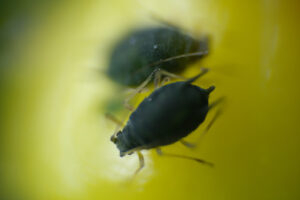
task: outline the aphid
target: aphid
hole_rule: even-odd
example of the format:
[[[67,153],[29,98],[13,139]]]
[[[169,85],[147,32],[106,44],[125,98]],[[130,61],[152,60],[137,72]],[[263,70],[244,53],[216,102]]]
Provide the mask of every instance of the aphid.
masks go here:
[[[144,165],[144,161],[143,156],[140,151],[144,149],[149,149],[156,148],[161,155],[159,147],[162,146],[171,144],[181,140],[193,131],[204,121],[209,110],[214,104],[209,105],[208,102],[209,94],[215,89],[214,85],[205,90],[191,83],[207,72],[206,69],[196,76],[190,79],[165,85],[157,89],[141,102],[135,111],[132,113],[123,130],[117,132],[111,137],[111,141],[115,143],[120,152],[121,157],[137,152],[140,162],[140,168],[135,172],[137,173]],[[211,164],[203,160],[186,156],[174,155],[170,155],[185,158],[192,159],[202,163]],[[150,77],[159,71],[159,69],[151,74]],[[182,144],[188,144],[185,140]],[[118,120],[112,119],[116,122]],[[118,122],[120,126],[122,124]]]
[[[208,49],[207,38],[200,40],[194,38],[184,33],[177,28],[164,26],[165,27],[154,27],[137,30],[130,33],[120,40],[113,49],[110,59],[109,67],[107,73],[110,78],[122,85],[131,86],[135,86],[140,84],[153,72],[155,68],[160,68],[173,73],[178,73],[184,69],[189,64],[197,60],[206,54]]]

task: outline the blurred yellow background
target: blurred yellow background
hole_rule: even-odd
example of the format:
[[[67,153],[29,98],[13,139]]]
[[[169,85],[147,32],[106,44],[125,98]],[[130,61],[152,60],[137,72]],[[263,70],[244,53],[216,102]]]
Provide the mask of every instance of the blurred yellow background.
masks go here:
[[[148,0],[74,1],[15,1],[1,5],[1,29],[0,86],[1,90],[0,107],[1,116],[0,121],[0,169],[1,199],[73,200],[116,199],[238,199],[300,199],[300,173],[299,84],[299,15],[300,3],[295,0],[255,1],[221,0],[207,1],[201,0],[171,1]],[[221,116],[208,133],[197,150],[192,151],[178,144],[162,149],[171,152],[200,157],[215,163],[216,167],[212,169],[187,160],[159,157],[152,151],[146,153],[146,168],[132,181],[128,181],[139,164],[136,155],[120,158],[117,149],[109,140],[116,126],[104,118],[103,104],[119,93],[118,86],[108,79],[103,72],[107,68],[110,49],[116,40],[133,27],[149,24],[149,12],[195,35],[205,33],[211,36],[211,53],[200,65],[211,68],[211,72],[196,83],[204,87],[214,84],[217,88],[212,95],[213,100],[223,95],[227,99]],[[203,127],[189,137],[189,141],[199,138]],[[190,77],[198,68],[190,68],[185,75]]]

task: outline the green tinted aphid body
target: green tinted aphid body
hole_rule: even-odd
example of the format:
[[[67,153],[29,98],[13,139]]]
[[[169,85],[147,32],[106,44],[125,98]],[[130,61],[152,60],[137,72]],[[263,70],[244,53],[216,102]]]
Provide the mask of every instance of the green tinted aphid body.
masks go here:
[[[191,81],[185,81],[183,82],[178,82],[166,85],[154,91],[151,95],[144,99],[135,111],[131,115],[126,125],[122,131],[118,132],[114,141],[120,151],[120,155],[123,156],[127,154],[131,154],[134,150],[148,149],[171,144],[178,141],[192,132],[203,122],[209,109],[208,102],[209,94],[214,88],[213,86],[207,89],[203,89],[197,86],[191,84]]]
[[[170,72],[177,73],[184,69],[189,64],[199,59],[202,56],[188,56],[178,59],[174,59],[167,62],[159,63],[159,61],[183,54],[207,51],[207,41],[201,41],[181,32],[180,30],[170,27],[156,27],[154,28],[149,28],[138,30],[129,34],[116,44],[111,55],[109,68],[108,69],[108,75],[114,80],[122,85],[133,86],[138,85],[144,81],[155,68],[160,68]]]

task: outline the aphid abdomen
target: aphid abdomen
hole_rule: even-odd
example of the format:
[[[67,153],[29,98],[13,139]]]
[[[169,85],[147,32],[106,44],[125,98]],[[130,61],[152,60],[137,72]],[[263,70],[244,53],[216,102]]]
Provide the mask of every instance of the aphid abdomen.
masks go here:
[[[186,136],[200,125],[204,120],[208,111],[208,93],[204,90],[196,86],[191,85],[184,82],[179,82],[167,85],[155,91],[141,103],[135,112],[133,112],[130,118],[130,122],[134,135],[136,141],[139,141],[140,146],[144,148],[151,148],[159,146],[171,144]],[[123,133],[125,134],[126,132],[124,127]]]
[[[184,34],[178,30],[174,29],[170,29],[170,31],[161,30],[159,34],[157,39],[158,47],[155,55],[151,61],[159,60],[168,58],[174,56],[208,50],[207,44],[203,41],[198,40],[193,38],[188,35]],[[175,73],[182,71],[187,65],[199,59],[199,57],[187,57],[183,58],[174,60],[155,66],[166,70]]]
[[[144,81],[154,69],[158,67],[174,73],[180,71],[186,67],[186,65],[200,58],[199,56],[193,57],[187,57],[179,59],[175,59],[165,63],[155,65],[155,63],[168,58],[188,53],[192,53],[200,51],[207,50],[207,40],[200,41],[189,36],[174,28],[164,27],[156,27],[152,28],[149,28],[138,30],[129,34],[118,43],[113,50],[110,60],[110,64],[108,70],[108,74],[112,79],[121,84],[133,86],[138,85]]]

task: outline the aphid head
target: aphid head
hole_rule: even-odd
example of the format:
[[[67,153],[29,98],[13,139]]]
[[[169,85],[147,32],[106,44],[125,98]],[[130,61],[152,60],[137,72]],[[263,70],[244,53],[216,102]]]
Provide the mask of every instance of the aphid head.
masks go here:
[[[116,132],[118,133],[112,135],[110,139],[114,144],[117,144],[118,140],[118,137],[121,133],[121,131]]]
[[[122,131],[118,131],[117,133],[111,136],[110,140],[115,144],[116,144],[117,147],[120,151],[120,155],[121,157],[125,156],[126,153],[125,153],[128,149],[126,145],[123,141],[124,141]]]

